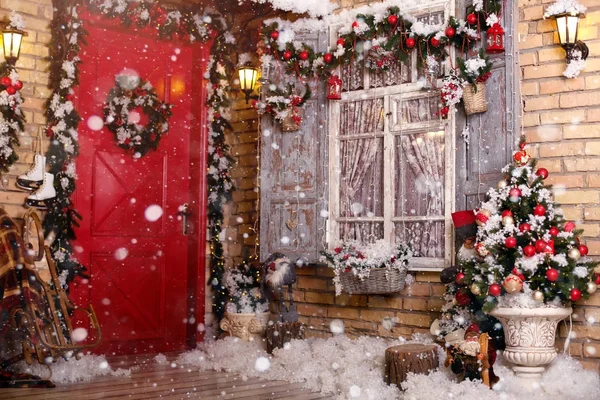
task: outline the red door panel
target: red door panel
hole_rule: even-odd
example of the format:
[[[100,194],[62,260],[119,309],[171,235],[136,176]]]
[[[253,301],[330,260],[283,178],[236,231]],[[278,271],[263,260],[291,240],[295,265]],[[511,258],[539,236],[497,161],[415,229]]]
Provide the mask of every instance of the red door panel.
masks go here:
[[[203,148],[197,144],[206,140],[205,129],[201,129],[205,111],[200,77],[193,75],[206,60],[206,52],[201,45],[189,46],[156,39],[153,35],[130,32],[104,25],[94,17],[84,17],[92,20],[85,26],[89,30],[88,44],[81,53],[80,84],[75,97],[82,120],[79,131],[80,155],[76,162],[78,176],[75,205],[84,218],[76,234],[77,257],[88,267],[91,280],[74,283],[71,296],[82,303],[89,302],[94,306],[102,328],[103,340],[96,352],[114,354],[169,351],[184,349],[191,331],[186,322],[191,307],[196,321],[201,322],[197,313],[203,312],[203,303],[199,307],[197,298],[189,307],[188,292],[191,286],[203,281],[203,276],[196,281],[189,273],[204,271],[193,245],[199,241],[199,236],[191,237],[183,234],[180,206],[190,203],[200,224],[189,231],[205,232],[203,213],[198,208],[204,201],[189,194],[198,195],[197,185],[204,186],[204,168],[191,169],[192,162],[199,156],[190,153],[190,149]],[[137,160],[118,146],[109,130],[93,131],[86,124],[91,116],[102,116],[102,109],[117,74],[123,72],[134,73],[154,86],[161,100],[174,104],[169,133],[162,137],[158,149]],[[193,176],[201,177],[201,182],[194,181]]]

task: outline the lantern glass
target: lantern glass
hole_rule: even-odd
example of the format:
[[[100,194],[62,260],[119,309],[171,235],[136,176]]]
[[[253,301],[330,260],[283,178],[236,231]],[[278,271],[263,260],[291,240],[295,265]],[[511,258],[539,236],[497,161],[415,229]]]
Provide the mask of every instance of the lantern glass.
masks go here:
[[[574,44],[577,42],[578,31],[579,17],[578,15],[561,15],[556,18],[559,38],[561,45]]]
[[[24,37],[24,32],[18,30],[12,29],[7,29],[2,31],[4,52],[5,59],[9,62],[15,62],[19,58],[22,41],[23,35]]]
[[[240,68],[238,72],[239,74],[240,87],[243,92],[247,92],[251,93],[254,89],[257,79],[258,73],[257,69],[249,66],[245,66]]]

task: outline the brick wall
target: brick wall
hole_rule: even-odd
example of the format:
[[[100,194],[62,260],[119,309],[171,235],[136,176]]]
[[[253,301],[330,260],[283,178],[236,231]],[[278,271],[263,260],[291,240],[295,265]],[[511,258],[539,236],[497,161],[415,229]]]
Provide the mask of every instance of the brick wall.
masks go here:
[[[15,186],[16,177],[29,169],[33,160],[35,139],[39,132],[43,132],[43,125],[45,121],[43,113],[43,105],[49,95],[49,91],[47,87],[49,75],[47,71],[48,63],[44,58],[48,56],[48,45],[51,36],[49,26],[53,11],[52,0],[0,0],[0,20],[4,19],[8,20],[10,13],[14,10],[18,12],[23,16],[28,34],[24,39],[19,60],[16,65],[24,86],[21,92],[25,99],[23,107],[26,120],[25,130],[19,138],[21,146],[16,149],[20,159],[11,169],[9,173],[2,176],[2,181],[0,185],[0,204],[12,217],[20,217],[25,210],[23,205],[28,194]]]
[[[555,199],[563,205],[567,218],[576,222],[579,228],[584,229],[583,240],[589,247],[591,256],[600,259],[600,3],[596,0],[578,0],[589,8],[580,26],[579,37],[588,45],[590,52],[586,68],[577,79],[568,79],[562,76],[565,66],[565,51],[559,46],[554,21],[542,19],[543,11],[552,0],[519,0],[519,13],[520,61],[523,79],[521,87],[524,103],[524,119],[525,133],[534,153],[540,160],[540,165],[551,171],[548,181],[556,187]],[[571,354],[581,359],[586,367],[600,371],[600,293],[596,292],[588,301],[579,301],[575,307],[573,331],[575,335],[570,344]],[[568,329],[561,325],[559,344],[562,348]]]

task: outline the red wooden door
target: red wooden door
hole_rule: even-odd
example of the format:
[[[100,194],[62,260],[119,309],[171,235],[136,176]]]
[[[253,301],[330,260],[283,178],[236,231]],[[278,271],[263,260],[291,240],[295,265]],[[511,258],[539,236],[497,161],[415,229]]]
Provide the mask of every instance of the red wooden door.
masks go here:
[[[203,205],[204,170],[200,151],[204,146],[206,135],[201,123],[205,113],[201,76],[194,76],[205,68],[206,48],[201,45],[190,46],[157,39],[151,32],[139,33],[124,30],[116,25],[108,26],[101,18],[87,16],[88,45],[83,48],[80,81],[76,97],[82,120],[79,131],[80,155],[77,160],[78,177],[75,204],[83,219],[75,241],[76,256],[88,267],[91,280],[74,283],[72,291],[77,301],[92,302],[101,324],[103,339],[101,345],[96,351],[108,354],[155,352],[183,349],[198,324],[203,321],[204,276],[203,257],[198,256],[200,241],[197,235],[205,231]],[[169,132],[161,138],[158,150],[136,159],[119,147],[109,130],[95,131],[93,124],[88,124],[90,117],[100,116],[109,91],[115,84],[115,75],[124,71],[152,83],[161,99],[173,105]],[[187,227],[189,235],[184,235],[181,208],[186,202],[196,217]]]

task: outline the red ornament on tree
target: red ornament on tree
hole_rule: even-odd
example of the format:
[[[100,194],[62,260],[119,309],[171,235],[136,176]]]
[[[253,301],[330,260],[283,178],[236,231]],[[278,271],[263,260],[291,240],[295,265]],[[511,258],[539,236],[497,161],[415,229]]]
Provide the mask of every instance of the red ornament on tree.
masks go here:
[[[476,23],[477,21],[477,17],[475,13],[470,13],[467,17],[467,22],[472,25]]]
[[[355,28],[359,26],[359,25],[358,21],[354,21],[352,24],[352,28]]]
[[[534,215],[539,216],[544,216],[546,212],[546,208],[542,205],[539,204],[535,206],[533,210]]]
[[[454,28],[450,26],[448,27],[447,27],[445,31],[445,35],[449,38],[452,38],[455,34],[456,32]]]
[[[526,232],[531,231],[531,225],[528,223],[521,223],[519,226],[520,233],[521,232]]]
[[[301,60],[307,60],[309,58],[309,54],[308,51],[304,50],[299,53],[298,58]]]
[[[487,210],[481,210],[477,212],[475,216],[475,220],[478,225],[484,225],[488,221],[491,214],[492,213]]]
[[[324,62],[328,64],[332,62],[333,60],[333,55],[330,53],[325,53],[323,56],[323,58]]]
[[[490,284],[488,291],[489,295],[496,297],[500,295],[501,293],[501,287],[499,284],[495,283],[491,285]]]
[[[576,301],[580,299],[581,297],[581,292],[579,289],[573,288],[570,292],[570,300],[572,301]]]
[[[521,191],[520,189],[515,187],[515,188],[510,189],[509,193],[509,197],[517,198],[521,197],[522,192]]]
[[[13,86],[9,86],[6,88],[6,92],[10,95],[14,95],[17,91]]]
[[[600,274],[595,274],[594,276],[594,280],[595,284],[600,285]]]
[[[513,217],[513,214],[511,210],[504,210],[501,215],[503,218],[509,216]]]
[[[549,281],[553,282],[557,280],[559,276],[559,272],[555,269],[553,268],[549,268],[546,272],[546,277]]]
[[[559,233],[559,229],[555,227],[551,227],[549,230],[550,235],[555,236],[557,236]]]
[[[287,61],[291,59],[292,55],[292,52],[288,50],[286,50],[283,54],[283,59]]]
[[[276,40],[279,38],[279,32],[277,31],[272,31],[270,34],[271,39]]]
[[[549,173],[547,169],[545,168],[540,168],[536,171],[536,175],[542,177],[542,179],[546,179],[548,177]]]
[[[405,43],[408,48],[410,49],[414,48],[416,43],[414,38],[408,37],[410,38],[407,38]]]
[[[536,249],[535,247],[531,245],[528,245],[523,248],[523,252],[526,257],[533,257],[536,253]]]
[[[464,282],[465,274],[461,272],[460,272],[456,275],[455,282],[462,285]]]
[[[396,15],[392,14],[393,15],[388,16],[387,21],[390,25],[395,25],[398,21],[398,17]]]
[[[510,249],[516,247],[517,243],[517,241],[515,237],[510,236],[505,239],[505,246]]]
[[[542,239],[538,239],[535,243],[535,248],[538,253],[544,253],[546,249],[547,245],[547,243]]]
[[[582,244],[581,246],[580,244],[578,248],[581,255],[582,256],[586,256],[588,254],[589,250],[587,246]]]
[[[6,87],[11,86],[12,82],[11,78],[5,76],[0,79],[0,84],[1,84]]]
[[[342,38],[338,38],[337,43],[338,46],[340,46],[344,47],[345,44],[345,40]]]
[[[432,37],[430,41],[430,42],[432,46],[437,48],[438,46],[439,48],[440,43],[441,42],[437,39],[438,38]]]
[[[471,303],[471,299],[469,295],[466,292],[466,291],[461,290],[456,293],[455,298],[458,304],[463,306],[467,305]]]
[[[526,165],[530,158],[526,151],[525,150],[521,150],[516,152],[513,156],[513,159],[518,166],[522,166]]]
[[[23,88],[23,84],[22,81],[16,81],[16,83],[12,86],[17,90],[21,90]]]
[[[576,226],[573,222],[570,221],[565,224],[564,229],[566,232],[570,232],[574,230]]]

